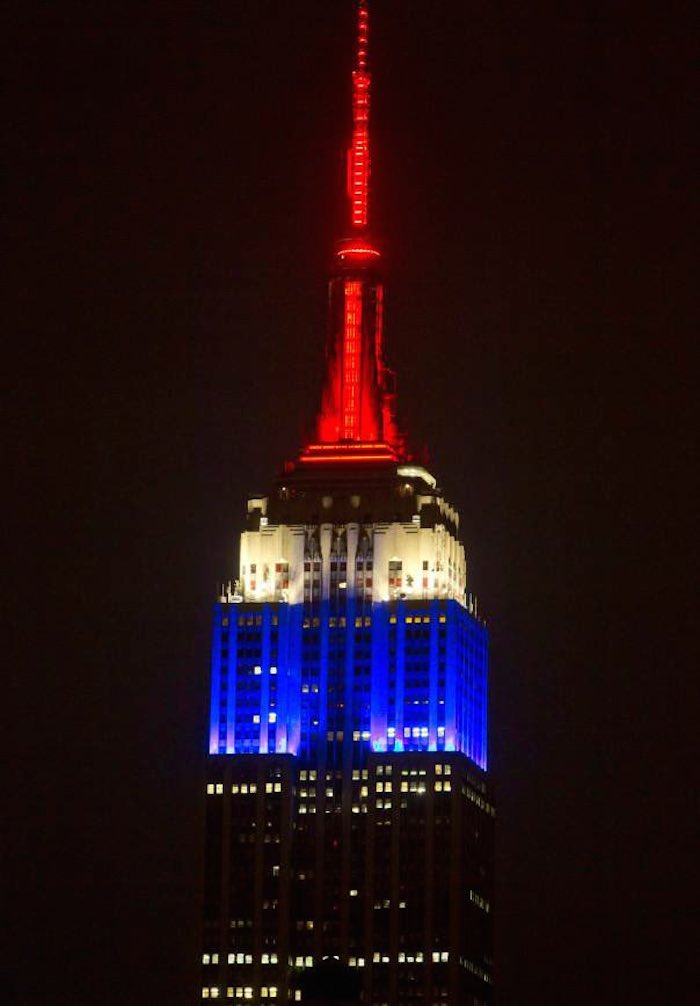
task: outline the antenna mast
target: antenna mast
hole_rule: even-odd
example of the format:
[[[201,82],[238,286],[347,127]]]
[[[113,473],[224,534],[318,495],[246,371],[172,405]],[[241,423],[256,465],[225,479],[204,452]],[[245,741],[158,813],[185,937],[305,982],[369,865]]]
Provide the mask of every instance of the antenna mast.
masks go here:
[[[370,94],[371,76],[367,69],[367,60],[369,21],[367,0],[359,0],[358,7],[356,59],[352,75],[353,94],[352,99],[353,129],[352,145],[348,153],[348,191],[351,207],[351,226],[354,232],[366,229],[368,224],[368,196],[370,169],[371,164],[369,138]]]

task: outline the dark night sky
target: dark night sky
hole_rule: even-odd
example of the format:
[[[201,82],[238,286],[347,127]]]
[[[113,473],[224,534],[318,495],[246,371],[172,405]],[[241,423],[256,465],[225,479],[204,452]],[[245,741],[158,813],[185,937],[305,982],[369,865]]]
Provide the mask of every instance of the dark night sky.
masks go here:
[[[9,452],[4,466],[17,507],[8,521],[6,594],[13,602],[5,667],[9,777],[3,833],[8,1001],[24,1006],[190,1004],[196,979],[209,619],[214,584],[230,575],[247,492],[265,489],[315,409],[321,362],[328,255],[340,224],[352,13],[350,0],[48,4],[11,2],[5,18],[5,150],[11,155],[3,212],[8,232]],[[696,729],[690,590],[692,399],[698,379],[692,367],[690,22],[675,3],[611,5],[600,0],[527,5],[501,0],[382,0],[374,5],[374,217],[386,251],[389,354],[399,373],[400,405],[415,443],[427,444],[445,490],[461,511],[472,580],[492,629],[492,755],[498,808],[497,967],[500,1005],[680,1003],[697,948],[688,933],[694,897],[692,746]]]

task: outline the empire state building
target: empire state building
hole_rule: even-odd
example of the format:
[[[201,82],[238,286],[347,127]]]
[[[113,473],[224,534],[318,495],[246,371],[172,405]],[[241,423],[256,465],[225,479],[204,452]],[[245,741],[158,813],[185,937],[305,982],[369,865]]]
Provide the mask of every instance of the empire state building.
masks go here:
[[[325,958],[336,958],[356,973],[365,1005],[483,1006],[492,1001],[493,808],[487,771],[487,631],[468,589],[465,549],[459,534],[459,515],[443,495],[436,475],[414,460],[395,419],[396,381],[385,363],[382,258],[369,219],[371,77],[368,66],[369,30],[367,2],[359,0],[352,81],[352,129],[347,171],[349,206],[346,234],[336,244],[330,275],[325,381],[313,437],[271,482],[268,495],[248,498],[238,577],[222,588],[214,610],[206,797],[205,896],[200,998],[252,1003],[301,1001],[300,976]]]

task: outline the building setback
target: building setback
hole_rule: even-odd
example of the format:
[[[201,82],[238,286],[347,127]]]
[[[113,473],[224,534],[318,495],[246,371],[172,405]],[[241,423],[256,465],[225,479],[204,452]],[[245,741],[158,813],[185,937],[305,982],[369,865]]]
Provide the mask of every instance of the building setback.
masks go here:
[[[358,971],[366,1004],[396,1006],[418,1003],[482,1006],[492,999],[493,806],[487,773],[487,630],[467,589],[467,571],[458,515],[445,499],[433,474],[413,459],[396,424],[394,378],[384,364],[381,255],[369,229],[370,111],[367,3],[360,1],[353,83],[353,134],[348,163],[349,232],[336,246],[329,287],[327,375],[314,439],[274,482],[267,496],[248,499],[247,524],[241,536],[239,577],[222,587],[214,612],[206,815],[205,919],[200,998],[240,1002],[300,1002],[299,974],[328,956]]]

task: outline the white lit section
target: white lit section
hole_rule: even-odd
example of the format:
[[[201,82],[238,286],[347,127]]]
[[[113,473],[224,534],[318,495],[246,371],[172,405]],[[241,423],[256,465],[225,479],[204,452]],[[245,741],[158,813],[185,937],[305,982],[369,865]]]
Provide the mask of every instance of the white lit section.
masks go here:
[[[434,527],[418,527],[413,524],[392,523],[374,526],[374,599],[381,601],[397,600],[402,597],[409,599],[452,599],[465,606],[467,579],[466,557],[464,547],[445,525],[438,524]],[[396,565],[400,562],[400,585],[396,584]],[[394,567],[390,574],[390,562]]]
[[[303,527],[283,525],[261,525],[260,530],[243,532],[241,538],[239,578],[236,585],[238,593],[247,601],[271,601],[297,603],[303,602],[303,567],[304,533]],[[288,574],[285,578],[287,585],[283,587],[278,568],[282,564],[288,568]]]
[[[420,466],[400,466],[396,469],[399,477],[420,478],[428,484],[431,488],[435,489],[437,484],[436,479],[424,468]]]
[[[406,522],[376,523],[364,528],[370,534],[373,566],[371,592],[374,601],[386,602],[403,598],[410,600],[454,600],[466,607],[467,569],[464,545],[456,538],[460,515],[438,495],[415,495],[415,513]],[[298,525],[261,525],[259,530],[242,532],[241,539],[239,577],[231,594],[231,600],[301,604],[304,600],[304,554],[305,528]],[[359,588],[354,574],[360,525],[356,523],[337,524],[320,523],[317,538],[321,558],[320,583],[321,600],[329,600],[331,590],[330,561],[334,541],[342,527],[347,547],[344,555],[348,577],[335,585],[352,595]],[[426,470],[415,466],[401,466],[397,472],[410,476],[421,476],[429,485],[436,481]],[[421,526],[422,507],[430,507],[431,519]],[[400,563],[400,578],[397,584],[396,565]]]

